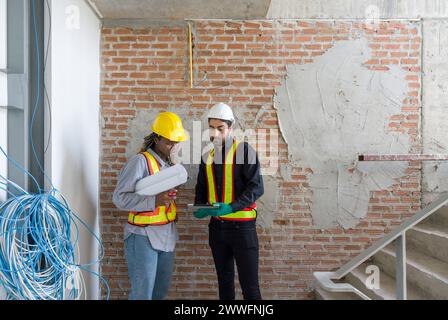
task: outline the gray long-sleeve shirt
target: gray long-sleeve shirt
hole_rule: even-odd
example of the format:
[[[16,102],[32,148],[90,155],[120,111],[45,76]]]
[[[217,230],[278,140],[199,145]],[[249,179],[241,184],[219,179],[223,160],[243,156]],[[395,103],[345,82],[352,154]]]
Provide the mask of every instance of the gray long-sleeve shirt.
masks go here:
[[[126,211],[135,211],[139,212],[146,211],[153,211],[155,208],[155,196],[148,196],[140,195],[135,192],[136,183],[140,180],[150,175],[145,155],[139,154],[132,157],[123,168],[119,176],[116,188],[113,195],[113,202],[118,209]],[[179,238],[178,232],[175,223],[170,223],[166,225],[141,227],[131,225],[127,223],[125,227],[124,236],[125,241],[131,234],[146,235],[154,249],[166,252],[172,252],[175,248],[176,242]],[[160,171],[170,167],[151,149],[147,150],[154,156],[160,165]]]

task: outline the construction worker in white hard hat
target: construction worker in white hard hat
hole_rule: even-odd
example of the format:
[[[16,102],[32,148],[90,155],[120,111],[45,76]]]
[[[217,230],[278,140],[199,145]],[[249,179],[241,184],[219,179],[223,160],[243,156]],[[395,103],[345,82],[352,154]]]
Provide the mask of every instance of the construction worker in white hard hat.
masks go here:
[[[259,260],[259,248],[255,222],[257,217],[256,201],[264,192],[263,181],[260,171],[260,164],[256,152],[248,143],[238,141],[233,138],[232,131],[235,121],[234,115],[230,107],[223,103],[219,103],[210,110],[208,117],[210,139],[215,147],[201,160],[195,193],[195,204],[216,204],[218,208],[208,208],[200,209],[194,212],[196,218],[200,219],[210,216],[209,231],[209,244],[214,260],[219,286],[219,299],[224,300],[235,300],[234,279],[235,275],[234,264],[236,262],[241,287],[244,299],[249,300],[258,300],[262,298],[259,286],[258,274]]]
[[[130,300],[160,300],[165,298],[170,284],[173,267],[175,245],[179,237],[175,224],[177,215],[175,201],[178,190],[172,190],[153,196],[138,195],[135,191],[135,187],[138,181],[148,176],[168,168],[173,164],[171,160],[173,152],[177,152],[178,143],[187,140],[188,136],[183,127],[181,119],[176,114],[169,112],[164,112],[157,117],[152,126],[152,133],[144,138],[144,143],[140,153],[132,157],[121,171],[113,197],[114,204],[121,210],[128,211],[128,219],[125,229],[125,255],[128,267],[128,273],[131,284]]]

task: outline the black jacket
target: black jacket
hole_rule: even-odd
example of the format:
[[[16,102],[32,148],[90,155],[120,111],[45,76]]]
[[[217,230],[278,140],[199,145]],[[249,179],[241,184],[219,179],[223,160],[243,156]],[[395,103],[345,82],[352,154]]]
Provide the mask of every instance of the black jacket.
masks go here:
[[[253,148],[247,142],[241,142],[236,151],[234,170],[234,202],[231,204],[233,212],[239,211],[252,205],[256,200],[262,196],[264,192],[263,179],[260,170],[260,165],[258,156]],[[223,181],[224,169],[223,160],[232,144],[232,140],[226,141],[226,148],[222,148],[222,153],[221,158],[216,156],[212,166],[213,166],[216,182],[216,190],[218,202],[222,202]],[[201,204],[208,203],[208,190],[206,172],[206,167],[203,156],[199,169],[195,193],[195,204]]]

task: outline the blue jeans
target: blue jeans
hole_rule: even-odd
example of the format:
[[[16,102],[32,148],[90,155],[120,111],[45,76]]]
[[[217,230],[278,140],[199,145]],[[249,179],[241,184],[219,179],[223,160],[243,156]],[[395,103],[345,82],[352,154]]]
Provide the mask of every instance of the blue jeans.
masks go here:
[[[173,270],[174,252],[164,252],[153,249],[147,236],[132,234],[125,240],[125,255],[128,267],[128,273],[131,284],[131,292],[129,296],[129,300],[162,300],[166,297],[169,287]]]

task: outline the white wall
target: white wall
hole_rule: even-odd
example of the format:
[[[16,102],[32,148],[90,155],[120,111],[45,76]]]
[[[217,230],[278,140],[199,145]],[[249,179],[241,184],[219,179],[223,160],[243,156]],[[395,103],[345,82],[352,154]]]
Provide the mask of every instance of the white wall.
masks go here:
[[[52,105],[52,142],[50,155],[51,159],[46,161],[46,165],[50,167],[53,184],[58,188],[67,199],[72,207],[86,223],[98,234],[99,204],[99,104],[100,72],[100,22],[85,2],[81,0],[51,0],[52,9],[51,60],[51,85],[49,85]],[[80,254],[82,263],[98,259],[98,247],[92,236],[86,231],[82,229],[80,241]],[[86,274],[88,299],[99,299],[99,283],[97,277],[91,277]],[[99,266],[95,265],[94,271],[98,272]]]
[[[7,105],[7,85],[6,76],[0,73],[0,145],[3,150],[7,153],[7,109],[3,107]],[[7,158],[0,151],[0,175],[7,178]],[[0,189],[0,202],[5,201],[6,199],[6,191]]]
[[[7,45],[6,41],[7,41],[6,33],[7,23],[6,19],[7,15],[7,11],[6,0],[0,0],[0,69],[2,69],[6,67],[6,53]]]
[[[1,107],[7,105],[7,85],[6,76],[0,72],[0,145],[7,153],[7,109]],[[0,0],[0,69],[6,69],[6,50],[7,46],[6,29],[6,0]],[[0,153],[0,174],[5,177],[7,176],[7,162],[5,157]],[[0,189],[0,202],[6,200],[6,192]],[[5,292],[0,285],[0,300],[5,299]]]
[[[6,75],[0,72],[0,145],[7,153],[7,108],[1,108],[7,106],[7,80]],[[0,69],[6,69],[6,51],[7,47],[6,26],[6,0],[0,0]],[[7,176],[7,162],[6,158],[0,152],[0,174],[5,177]],[[0,189],[0,202],[6,200],[6,192]]]

